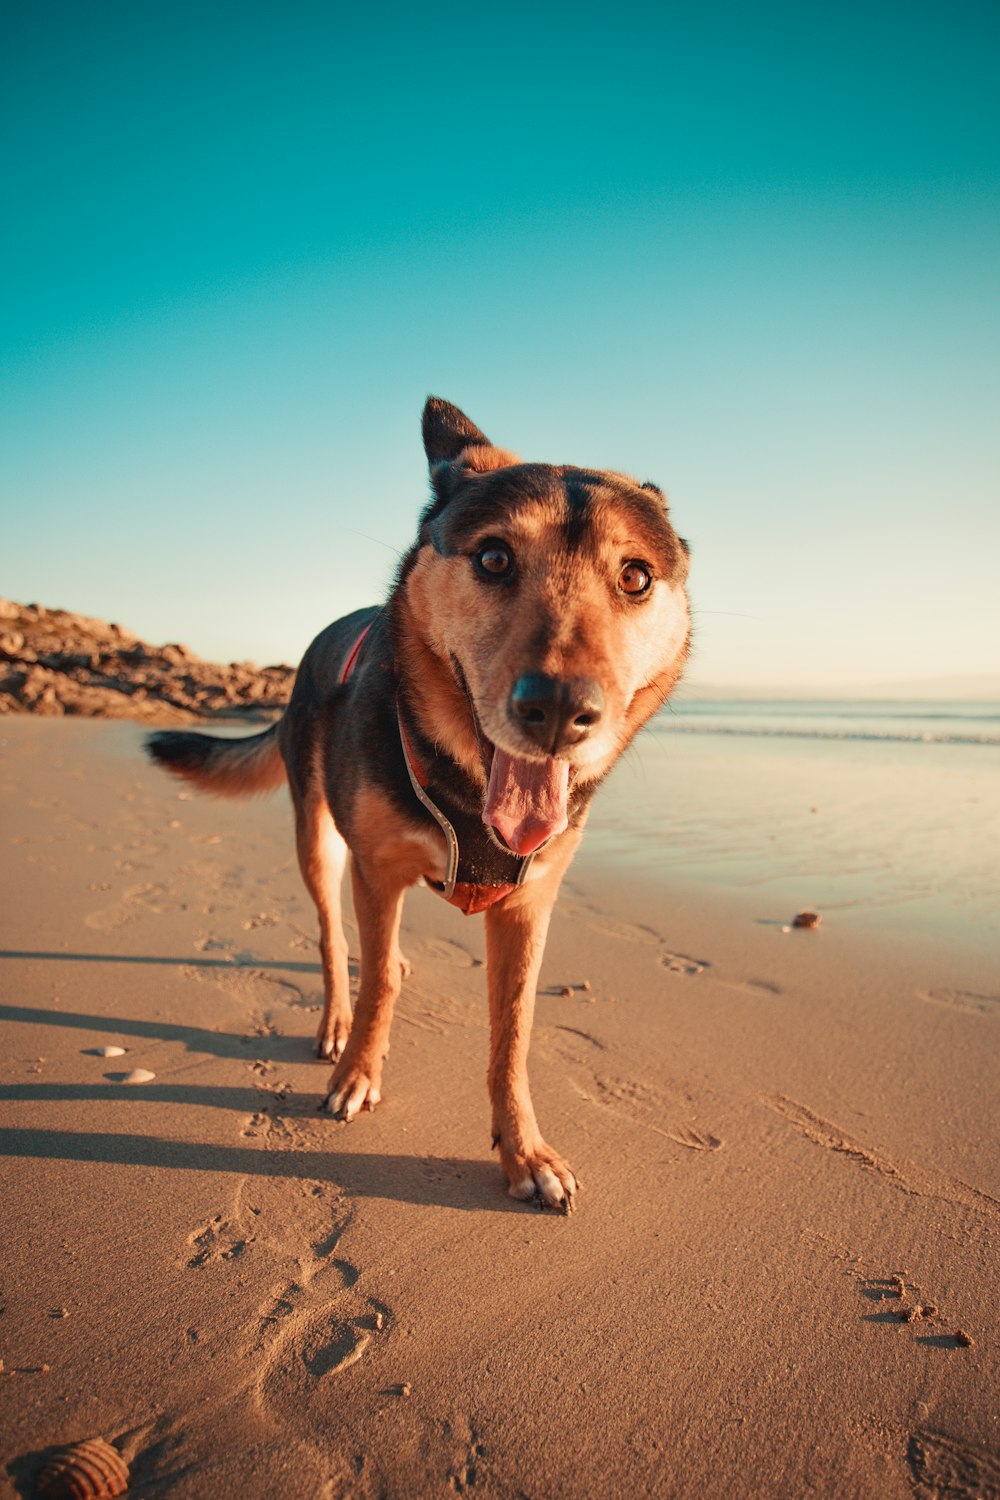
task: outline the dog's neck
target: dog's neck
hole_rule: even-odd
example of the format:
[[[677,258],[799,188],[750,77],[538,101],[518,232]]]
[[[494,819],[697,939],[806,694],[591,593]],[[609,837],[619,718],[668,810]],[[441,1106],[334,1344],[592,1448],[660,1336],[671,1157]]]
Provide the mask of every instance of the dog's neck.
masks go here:
[[[441,657],[422,633],[404,594],[399,594],[391,601],[390,622],[399,692],[409,719],[429,744],[439,747],[469,776],[477,787],[485,789],[487,774],[483,762],[474,712],[466,691],[451,662]]]

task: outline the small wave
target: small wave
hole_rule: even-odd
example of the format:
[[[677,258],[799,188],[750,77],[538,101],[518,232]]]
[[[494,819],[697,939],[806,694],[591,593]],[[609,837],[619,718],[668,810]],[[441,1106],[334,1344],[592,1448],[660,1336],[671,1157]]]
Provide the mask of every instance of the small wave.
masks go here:
[[[661,717],[656,722],[655,731],[671,734],[695,734],[832,740],[920,744],[944,744],[1000,747],[1000,734],[967,734],[950,732],[889,730],[869,731],[858,729],[798,725],[794,726],[757,726],[746,724],[713,724],[706,722],[682,723],[679,717]]]

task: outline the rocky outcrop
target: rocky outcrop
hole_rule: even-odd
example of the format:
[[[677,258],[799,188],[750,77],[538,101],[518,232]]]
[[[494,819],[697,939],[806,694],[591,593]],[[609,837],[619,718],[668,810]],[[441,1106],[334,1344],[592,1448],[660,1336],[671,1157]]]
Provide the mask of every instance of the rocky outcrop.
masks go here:
[[[139,719],[146,722],[179,723],[224,716],[266,720],[275,717],[289,700],[295,672],[282,664],[260,668],[247,662],[224,665],[204,662],[182,644],[150,645],[119,625],[33,604],[23,605],[0,599],[0,713],[29,713]]]

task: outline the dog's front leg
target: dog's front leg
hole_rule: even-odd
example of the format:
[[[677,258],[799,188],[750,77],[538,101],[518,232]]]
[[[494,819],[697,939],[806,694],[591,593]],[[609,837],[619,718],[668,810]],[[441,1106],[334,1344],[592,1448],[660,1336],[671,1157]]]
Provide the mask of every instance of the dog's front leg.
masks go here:
[[[382,1064],[389,1049],[389,1035],[394,1005],[401,986],[402,964],[398,941],[405,884],[401,883],[397,873],[355,856],[351,862],[352,884],[361,951],[361,976],[352,1029],[345,1048],[332,1074],[324,1108],[339,1119],[349,1121],[363,1109],[373,1109],[381,1097]]]
[[[558,1207],[569,1213],[578,1184],[568,1164],[545,1142],[538,1127],[529,1091],[527,1061],[537,982],[549,921],[562,870],[558,869],[530,883],[485,913],[491,1031],[490,1059],[488,1080],[492,1108],[493,1142],[499,1149],[511,1196],[520,1199],[537,1198],[541,1206]]]

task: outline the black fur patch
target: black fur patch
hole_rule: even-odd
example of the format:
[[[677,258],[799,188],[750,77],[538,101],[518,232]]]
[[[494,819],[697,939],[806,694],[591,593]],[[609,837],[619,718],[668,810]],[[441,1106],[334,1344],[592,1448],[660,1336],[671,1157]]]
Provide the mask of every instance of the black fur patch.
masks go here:
[[[453,476],[453,485],[443,498],[439,485],[437,499],[426,508],[421,518],[421,542],[430,542],[442,555],[456,555],[476,539],[494,531],[502,533],[511,518],[526,501],[558,498],[561,487],[560,473],[554,466],[541,464],[520,464],[484,474],[470,474],[464,470],[445,469],[444,473]]]
[[[206,766],[218,752],[220,740],[215,737],[188,731],[163,730],[150,734],[145,741],[144,747],[152,760],[167,767],[197,770]]]
[[[451,463],[463,449],[471,445],[489,445],[489,440],[463,412],[452,404],[433,396],[426,401],[422,418],[422,434],[425,451],[429,464]]]
[[[591,476],[579,471],[568,471],[564,482],[568,513],[566,531],[567,545],[569,549],[575,551],[581,546],[586,533],[591,492],[589,483]]]

